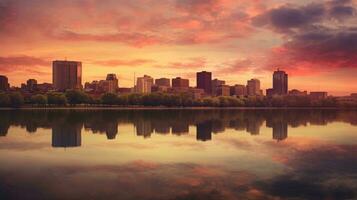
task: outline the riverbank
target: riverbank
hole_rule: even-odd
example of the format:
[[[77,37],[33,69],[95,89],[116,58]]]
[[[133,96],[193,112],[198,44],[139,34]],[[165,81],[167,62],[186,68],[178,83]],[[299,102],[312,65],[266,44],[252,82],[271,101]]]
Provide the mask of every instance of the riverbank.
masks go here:
[[[8,107],[0,108],[0,112],[2,110],[357,110],[357,108],[337,107],[175,107],[153,106],[155,107],[147,106],[127,106],[123,107],[119,106],[72,106],[50,107],[37,107],[22,107],[16,108]]]

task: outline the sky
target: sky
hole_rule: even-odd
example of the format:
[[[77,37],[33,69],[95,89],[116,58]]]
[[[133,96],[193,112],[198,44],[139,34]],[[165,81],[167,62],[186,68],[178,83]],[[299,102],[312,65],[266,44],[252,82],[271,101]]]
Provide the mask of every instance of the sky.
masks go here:
[[[289,73],[289,89],[296,89],[312,91],[326,91],[334,95],[345,95],[357,91],[357,0],[190,0],[22,0],[0,0],[0,74],[8,76],[11,85],[17,86],[32,77],[41,82],[52,82],[52,60],[70,60],[81,61],[83,66],[83,82],[105,79],[107,73],[117,73],[120,87],[133,87],[134,76],[150,75],[155,78],[173,78],[178,76],[190,79],[190,85],[195,86],[195,72],[204,70],[213,72],[213,78],[225,80],[227,84],[246,84],[247,79],[256,78],[261,80],[262,90],[272,87],[272,72],[278,68]]]

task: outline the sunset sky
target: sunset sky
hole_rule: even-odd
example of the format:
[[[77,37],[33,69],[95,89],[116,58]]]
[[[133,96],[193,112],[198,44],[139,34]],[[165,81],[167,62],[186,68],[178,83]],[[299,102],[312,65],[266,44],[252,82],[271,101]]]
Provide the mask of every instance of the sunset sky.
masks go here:
[[[134,75],[139,76],[147,74],[156,78],[165,77],[172,78],[178,76],[190,79],[190,85],[195,86],[195,72],[204,70],[213,72],[213,78],[225,79],[228,84],[246,84],[247,79],[256,78],[261,80],[263,90],[272,86],[272,71],[279,67],[289,73],[289,89],[297,88],[303,90],[316,91],[325,90],[335,95],[344,95],[357,91],[357,0],[189,0],[0,0],[0,74],[8,76],[11,85],[18,85],[30,78],[34,78],[41,82],[52,82],[52,60],[74,60],[83,62],[83,82],[104,79],[107,73],[117,73],[120,87],[132,87]]]

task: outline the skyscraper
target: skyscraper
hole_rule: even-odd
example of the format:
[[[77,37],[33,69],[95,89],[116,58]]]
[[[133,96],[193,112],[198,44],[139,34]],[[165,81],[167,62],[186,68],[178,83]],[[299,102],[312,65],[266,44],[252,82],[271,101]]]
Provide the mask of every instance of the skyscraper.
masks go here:
[[[257,79],[252,79],[247,81],[247,93],[249,96],[253,96],[262,95],[262,93],[260,87],[260,81]]]
[[[82,64],[81,62],[73,61],[53,61],[53,85],[55,89],[60,91],[64,91],[68,89],[78,89],[82,88]]]
[[[152,77],[145,75],[142,77],[138,77],[137,80],[136,88],[136,92],[141,93],[151,93],[151,87],[153,86],[153,82],[154,82]]]
[[[285,71],[280,71],[278,68],[278,70],[274,72],[273,77],[273,90],[274,94],[279,95],[284,95],[288,94],[288,74],[285,73]]]
[[[206,94],[211,94],[212,92],[212,73],[210,72],[203,71],[201,72],[197,72],[196,77],[197,84],[197,88],[202,89],[204,90]]]
[[[0,75],[0,91],[7,91],[9,88],[8,78],[6,76]]]

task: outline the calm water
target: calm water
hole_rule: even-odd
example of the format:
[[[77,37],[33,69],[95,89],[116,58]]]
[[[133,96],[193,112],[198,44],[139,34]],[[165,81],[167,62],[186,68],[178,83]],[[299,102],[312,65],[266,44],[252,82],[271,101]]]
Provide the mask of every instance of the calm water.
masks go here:
[[[343,199],[357,199],[357,111],[309,110],[292,111],[270,110],[191,110],[119,111],[109,110],[98,111],[63,110],[61,111],[0,111],[0,199],[164,199],[205,199]]]

